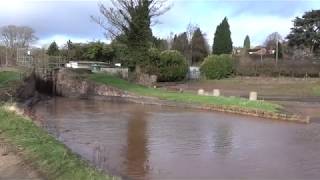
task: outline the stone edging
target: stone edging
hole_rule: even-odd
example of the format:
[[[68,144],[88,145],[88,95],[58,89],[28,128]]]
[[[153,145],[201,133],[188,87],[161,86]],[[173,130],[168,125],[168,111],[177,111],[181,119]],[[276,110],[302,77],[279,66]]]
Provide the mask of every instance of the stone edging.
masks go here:
[[[101,99],[107,100],[105,99],[111,100],[109,99],[120,98],[122,100],[134,103],[146,105],[155,105],[172,107],[185,108],[203,110],[222,112],[248,116],[263,118],[274,120],[286,121],[289,122],[302,123],[306,124],[310,123],[310,118],[297,115],[290,115],[282,113],[278,113],[266,112],[259,110],[253,110],[240,108],[236,107],[232,107],[213,105],[206,105],[186,103],[177,102],[165,100],[160,100],[156,98],[151,97],[137,96],[133,97],[133,96],[132,96],[93,96],[88,98],[100,99],[103,97],[105,97]]]

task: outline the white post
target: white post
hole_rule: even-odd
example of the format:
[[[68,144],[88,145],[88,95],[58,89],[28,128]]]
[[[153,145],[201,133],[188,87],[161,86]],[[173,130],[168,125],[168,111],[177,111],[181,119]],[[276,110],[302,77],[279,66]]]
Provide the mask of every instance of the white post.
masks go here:
[[[204,90],[203,89],[199,89],[198,91],[198,95],[204,95]]]
[[[249,99],[251,101],[256,101],[257,99],[257,95],[258,97],[257,92],[250,92]]]
[[[217,97],[220,96],[220,90],[218,89],[214,89],[213,92],[213,96]]]

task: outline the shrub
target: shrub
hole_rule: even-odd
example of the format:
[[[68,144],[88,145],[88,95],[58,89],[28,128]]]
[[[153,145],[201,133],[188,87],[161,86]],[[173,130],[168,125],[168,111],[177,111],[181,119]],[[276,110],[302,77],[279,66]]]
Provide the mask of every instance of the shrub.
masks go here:
[[[233,61],[231,55],[211,55],[206,58],[205,59],[200,68],[201,74],[208,79],[220,79],[229,77],[232,74],[233,70]]]
[[[148,52],[149,60],[145,65],[145,71],[146,73],[151,75],[155,75],[159,76],[159,70],[158,66],[160,61],[160,55],[161,51],[159,49],[155,48],[150,48]]]
[[[160,58],[157,66],[158,68],[158,81],[162,82],[169,81],[179,81],[183,80],[186,76],[188,69],[187,61],[186,60],[183,55],[179,52],[174,50],[167,50],[160,53]]]

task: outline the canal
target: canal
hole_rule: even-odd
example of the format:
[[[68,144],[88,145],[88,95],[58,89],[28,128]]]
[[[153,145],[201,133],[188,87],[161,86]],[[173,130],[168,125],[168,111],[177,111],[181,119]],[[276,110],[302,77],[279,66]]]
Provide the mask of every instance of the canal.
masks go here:
[[[42,102],[34,107],[37,116],[44,121],[48,130],[71,149],[98,167],[112,174],[131,179],[237,179],[316,179],[320,177],[320,124],[314,123],[308,125],[274,121],[242,116],[186,109],[182,109],[126,103],[118,100],[108,101],[103,101],[58,98]]]

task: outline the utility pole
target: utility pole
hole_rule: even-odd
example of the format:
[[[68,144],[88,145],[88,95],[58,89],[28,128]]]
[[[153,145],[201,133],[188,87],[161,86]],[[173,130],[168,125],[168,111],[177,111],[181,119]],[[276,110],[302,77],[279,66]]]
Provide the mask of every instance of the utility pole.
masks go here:
[[[278,52],[279,44],[279,40],[277,35],[276,48],[276,65],[278,65],[278,59],[279,53]]]
[[[7,68],[8,64],[8,58],[7,51],[7,47],[5,47],[5,65]]]

